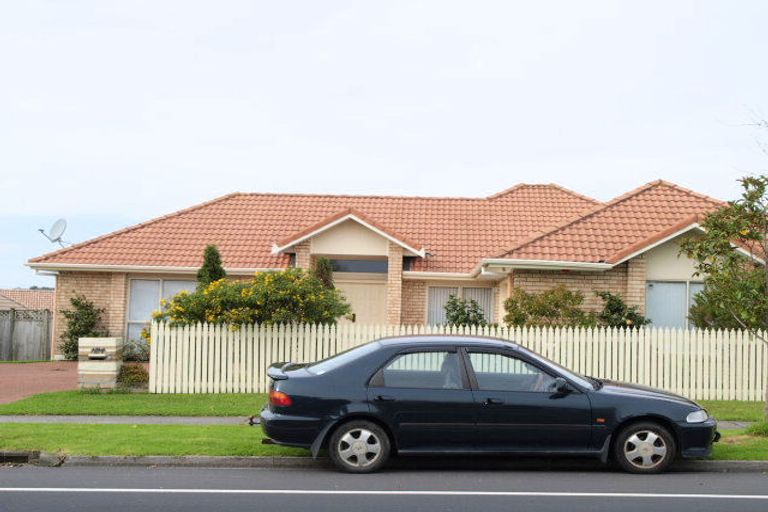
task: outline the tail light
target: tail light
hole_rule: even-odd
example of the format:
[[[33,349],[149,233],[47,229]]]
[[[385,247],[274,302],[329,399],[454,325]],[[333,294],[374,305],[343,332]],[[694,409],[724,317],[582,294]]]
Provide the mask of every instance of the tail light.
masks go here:
[[[288,407],[292,405],[292,400],[290,396],[283,392],[275,390],[271,390],[269,394],[269,400],[271,405],[279,407]]]

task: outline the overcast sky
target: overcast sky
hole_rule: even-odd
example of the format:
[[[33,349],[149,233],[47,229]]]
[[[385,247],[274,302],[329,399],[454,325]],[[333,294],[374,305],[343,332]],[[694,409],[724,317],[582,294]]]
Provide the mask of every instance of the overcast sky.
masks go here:
[[[738,194],[737,177],[766,170],[768,159],[760,150],[768,135],[746,125],[758,118],[768,118],[767,2],[499,1],[372,2],[294,1],[21,1],[0,3],[0,287],[53,284],[22,265],[26,260],[52,248],[35,230],[65,216],[69,221],[68,240],[78,241],[233,191],[313,192],[485,196],[520,182],[554,182],[605,200],[654,179],[663,178],[726,200]]]

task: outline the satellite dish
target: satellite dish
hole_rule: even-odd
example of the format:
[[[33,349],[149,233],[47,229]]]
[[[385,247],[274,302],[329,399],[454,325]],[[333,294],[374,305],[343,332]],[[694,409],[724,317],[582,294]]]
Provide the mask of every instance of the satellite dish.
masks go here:
[[[67,223],[65,219],[61,218],[61,219],[56,220],[47,233],[42,229],[37,230],[46,237],[49,241],[53,243],[57,243],[63,247],[66,245],[62,238],[67,226]]]

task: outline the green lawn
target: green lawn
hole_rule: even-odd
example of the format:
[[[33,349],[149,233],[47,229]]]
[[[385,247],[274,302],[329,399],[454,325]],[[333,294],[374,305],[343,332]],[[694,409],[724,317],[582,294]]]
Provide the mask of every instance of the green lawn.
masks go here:
[[[244,426],[144,425],[28,424],[0,424],[0,450],[38,450],[47,452],[80,455],[119,455],[130,456],[153,455],[207,455],[230,456],[309,456],[308,450],[261,444],[263,434],[261,428]],[[723,460],[768,460],[768,428],[764,424],[754,430],[764,435],[751,435],[749,429],[724,432],[723,439],[714,446],[713,458]]]
[[[718,420],[751,421],[761,421],[765,419],[764,412],[765,404],[763,402],[730,401],[722,400],[713,400],[709,401],[698,401],[702,406],[706,408],[708,412]]]
[[[169,416],[239,416],[246,417],[258,414],[266,400],[266,394],[206,394],[188,395],[132,393],[85,393],[78,391],[59,392],[40,394],[8,404],[0,404],[0,415],[127,415],[146,416],[150,415]]]
[[[15,423],[11,424],[0,424],[0,450],[33,450],[76,455],[120,455],[131,456],[154,455],[283,456],[309,456],[309,450],[261,444],[263,436],[261,428],[245,426],[146,425],[104,425]]]

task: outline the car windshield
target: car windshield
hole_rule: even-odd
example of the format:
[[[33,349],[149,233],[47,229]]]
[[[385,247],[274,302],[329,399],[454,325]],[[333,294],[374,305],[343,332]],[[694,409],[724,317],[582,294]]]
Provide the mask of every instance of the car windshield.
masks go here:
[[[308,365],[305,369],[310,372],[317,375],[321,375],[327,372],[335,369],[347,364],[347,363],[372,352],[377,348],[378,342],[371,342],[364,345],[352,348],[320,361]]]
[[[518,347],[520,351],[530,355],[535,359],[543,363],[563,376],[583,387],[590,389],[597,389],[599,386],[599,381],[579,374],[568,369],[554,362],[539,354],[530,351],[522,347]]]

